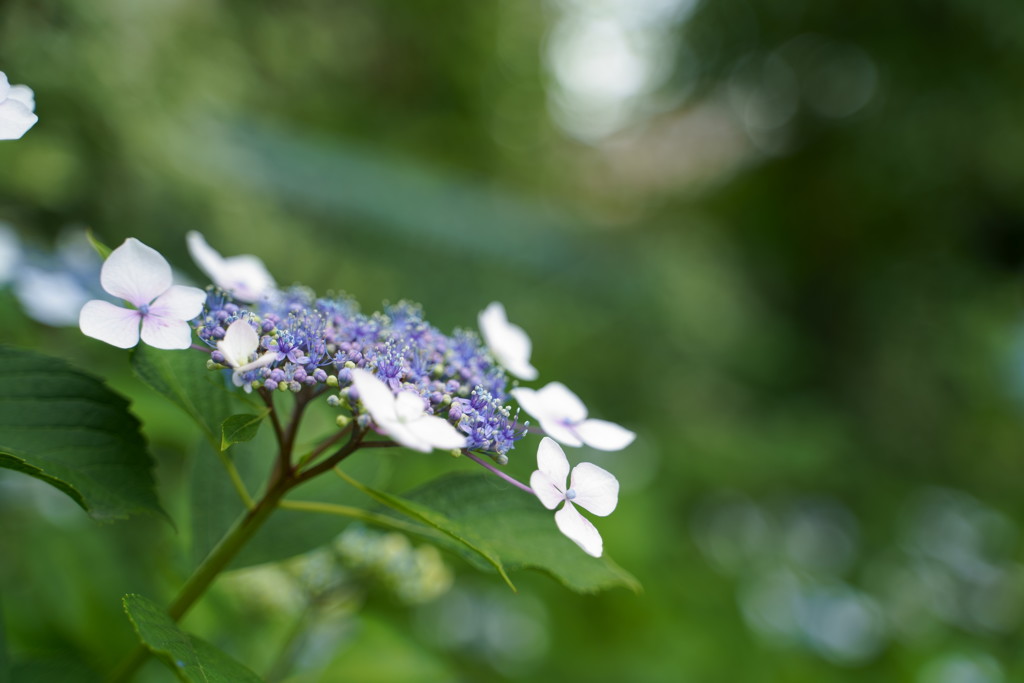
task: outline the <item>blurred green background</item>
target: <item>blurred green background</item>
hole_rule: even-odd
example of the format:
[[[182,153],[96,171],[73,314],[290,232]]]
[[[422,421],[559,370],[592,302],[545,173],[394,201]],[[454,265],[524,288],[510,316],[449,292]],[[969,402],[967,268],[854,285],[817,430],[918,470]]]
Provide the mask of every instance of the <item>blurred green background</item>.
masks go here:
[[[337,554],[228,575],[184,625],[277,680],[292,666],[295,681],[592,681],[1000,683],[1024,679],[1024,567],[1021,563],[1024,379],[1021,272],[1024,261],[1024,6],[1013,0],[837,3],[802,0],[575,0],[478,2],[11,0],[0,5],[0,70],[35,89],[40,122],[21,140],[0,145],[0,215],[30,249],[51,250],[62,230],[89,225],[109,245],[134,235],[163,253],[187,276],[203,281],[185,253],[184,233],[197,228],[224,254],[256,253],[279,280],[353,294],[367,311],[403,297],[419,301],[440,329],[474,325],[476,313],[495,299],[531,334],[542,379],[565,381],[592,409],[639,432],[636,444],[619,454],[573,453],[615,471],[623,486],[620,507],[599,525],[609,554],[641,580],[645,592],[575,596],[542,575],[518,575],[518,595],[454,558],[410,549],[400,538],[350,528]],[[197,451],[185,419],[131,376],[123,352],[26,318],[9,287],[1,295],[5,342],[34,347],[91,368],[133,399],[158,459],[161,495],[178,529],[148,519],[98,527],[70,504],[23,476],[0,478],[0,572],[6,653],[22,680],[77,680],[109,671],[133,642],[118,600],[128,590],[166,601],[189,570],[199,506],[194,484],[213,456]],[[386,465],[395,486],[429,475],[431,462],[396,455]],[[529,440],[511,455],[510,472],[528,478],[536,445]],[[409,559],[400,572],[379,557]],[[147,681],[170,676],[150,666]]]

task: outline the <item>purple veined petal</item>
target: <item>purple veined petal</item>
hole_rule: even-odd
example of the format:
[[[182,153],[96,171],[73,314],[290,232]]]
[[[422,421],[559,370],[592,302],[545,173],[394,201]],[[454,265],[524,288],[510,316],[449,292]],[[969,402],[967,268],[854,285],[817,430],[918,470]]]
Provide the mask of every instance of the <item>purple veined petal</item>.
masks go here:
[[[603,542],[599,533],[592,523],[584,517],[573,505],[567,501],[565,506],[555,513],[555,521],[560,531],[583,549],[588,554],[594,557],[601,557],[603,550]]]
[[[510,392],[523,410],[538,421],[541,428],[548,436],[566,445],[573,447],[582,446],[582,442],[571,428],[571,426],[564,423],[561,416],[550,411],[540,396],[538,391],[523,387],[517,387]]]
[[[575,393],[570,390],[563,384],[559,382],[552,382],[539,389],[536,393],[536,398],[541,407],[541,413],[569,423],[576,423],[581,422],[587,418],[587,408]]]
[[[0,101],[0,140],[14,140],[19,139],[38,121],[38,117],[21,101],[9,97]]]
[[[127,238],[124,243],[113,251],[102,266],[100,277],[102,288],[112,295],[125,300],[137,307],[150,304],[155,299],[166,292],[172,286],[172,272],[169,264],[160,253],[134,238]]]
[[[155,348],[170,350],[188,349],[192,343],[192,330],[190,325],[182,320],[161,317],[150,314],[142,317],[141,338],[143,342]]]
[[[513,375],[521,379],[529,381],[537,378],[538,372],[529,362],[532,346],[529,337],[521,327],[509,322],[503,305],[498,302],[493,302],[478,315],[478,324],[485,343],[500,364]]]
[[[193,287],[174,285],[154,300],[149,306],[149,312],[160,317],[189,321],[200,315],[207,297],[206,291]]]
[[[353,368],[352,373],[352,381],[366,410],[377,424],[382,427],[387,423],[398,422],[396,410],[396,398],[386,384],[370,372],[360,368]]]
[[[540,442],[537,452],[537,460],[538,470],[550,479],[558,488],[564,492],[565,483],[569,477],[570,467],[567,457],[561,447],[551,438],[545,437]]]
[[[34,112],[35,108],[35,101],[33,89],[25,85],[11,85],[7,93],[7,98],[19,102],[25,106],[30,112]]]
[[[572,426],[555,419],[540,417],[538,419],[539,425],[546,435],[567,446],[572,447],[581,447],[583,443],[576,434]]]
[[[90,300],[82,308],[79,318],[79,327],[85,335],[124,349],[131,348],[137,345],[140,337],[139,329],[141,316],[139,311],[116,306],[106,301]]]
[[[414,421],[407,424],[408,429],[424,442],[430,444],[433,448],[451,450],[466,447],[467,437],[444,419],[436,416],[424,414]]]
[[[636,437],[635,433],[617,424],[608,421],[596,419],[587,419],[574,427],[576,433],[583,442],[589,447],[605,451],[615,451],[623,449],[632,443]]]
[[[409,423],[424,415],[425,407],[423,399],[417,394],[410,391],[401,391],[396,396],[394,400],[395,412],[397,419],[403,422]]]
[[[558,483],[551,480],[549,476],[540,470],[536,470],[531,474],[530,481],[530,487],[541,502],[547,509],[552,510],[565,500],[565,494]]]
[[[611,473],[589,462],[584,462],[577,465],[572,471],[570,487],[576,495],[571,501],[598,516],[607,516],[616,508],[618,499],[619,482]]]
[[[223,339],[217,342],[217,348],[222,353],[227,364],[234,368],[240,368],[249,363],[259,346],[259,336],[246,319],[240,319],[233,322],[225,332]]]

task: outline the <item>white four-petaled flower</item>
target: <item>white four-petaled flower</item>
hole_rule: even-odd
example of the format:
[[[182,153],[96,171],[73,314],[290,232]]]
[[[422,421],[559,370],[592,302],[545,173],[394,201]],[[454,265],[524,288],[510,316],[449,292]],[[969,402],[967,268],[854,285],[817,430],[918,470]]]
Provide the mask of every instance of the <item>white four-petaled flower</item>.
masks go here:
[[[174,285],[170,264],[158,252],[133,238],[129,238],[111,253],[101,268],[100,283],[106,292],[131,304],[134,308],[125,308],[100,300],[91,300],[84,305],[79,316],[79,327],[84,334],[121,348],[132,348],[139,342],[141,325],[141,339],[148,345],[163,349],[185,349],[191,345],[192,337],[189,321],[199,315],[206,299],[206,293],[199,288]]]
[[[578,396],[559,382],[552,382],[537,390],[521,387],[513,389],[511,393],[525,411],[538,420],[545,434],[568,446],[577,447],[584,445],[606,451],[622,450],[635,439],[635,433],[609,421],[588,418],[587,409]]]
[[[535,494],[547,509],[554,509],[564,501],[565,505],[554,514],[558,529],[591,556],[600,557],[603,551],[603,541],[597,529],[574,506],[578,505],[598,516],[607,516],[616,508],[618,497],[619,483],[611,473],[591,463],[585,462],[579,464],[570,472],[569,462],[560,446],[552,438],[545,437],[539,445],[537,455],[538,469],[531,475],[530,484]],[[569,479],[569,488],[565,488],[566,479]]]
[[[400,391],[396,396],[387,385],[370,372],[359,368],[351,370],[353,384],[365,408],[379,428],[396,442],[417,451],[428,452],[436,448],[447,449],[465,448],[467,438],[444,419],[426,413],[423,399],[411,391]]]
[[[223,338],[217,342],[218,349],[224,357],[226,364],[234,369],[233,376],[233,383],[237,386],[244,386],[245,392],[251,392],[251,384],[243,381],[243,374],[250,371],[264,367],[274,362],[277,354],[267,351],[253,361],[253,356],[257,353],[259,346],[259,337],[247,320],[239,319],[230,324]]]
[[[265,292],[275,287],[275,281],[259,258],[252,255],[241,255],[225,258],[208,244],[203,236],[198,231],[190,231],[186,236],[188,249],[194,261],[210,278],[217,287],[229,292],[238,300],[245,303],[257,302]]]
[[[10,85],[5,73],[0,72],[0,140],[15,140],[20,138],[39,120],[34,111],[35,107],[34,92],[26,85]]]
[[[522,328],[508,321],[506,311],[500,302],[493,302],[478,315],[478,324],[484,340],[488,348],[502,367],[518,378],[529,381],[537,378],[539,372],[529,363],[532,347],[530,339]]]

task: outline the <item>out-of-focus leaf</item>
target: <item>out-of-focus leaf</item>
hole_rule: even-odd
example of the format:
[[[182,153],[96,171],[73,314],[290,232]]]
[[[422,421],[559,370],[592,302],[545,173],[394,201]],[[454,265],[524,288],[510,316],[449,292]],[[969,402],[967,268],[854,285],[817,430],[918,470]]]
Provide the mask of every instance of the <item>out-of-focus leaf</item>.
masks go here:
[[[571,261],[572,247],[562,235],[579,221],[566,211],[537,201],[531,201],[412,159],[384,155],[379,151],[334,139],[326,140],[304,133],[238,120],[215,136],[244,152],[223,154],[218,146],[205,151],[204,168],[221,168],[232,177],[254,185],[259,191],[283,196],[305,205],[347,214],[353,212],[371,218],[377,226],[414,239],[429,234],[437,242],[481,256],[487,255],[508,261],[562,268]],[[546,245],[542,251],[534,247],[540,240]],[[489,230],[481,231],[479,225],[489,225]]]
[[[6,635],[5,620],[0,617],[0,683],[10,683],[10,671],[11,667]],[[0,615],[2,612],[2,601],[0,601]]]
[[[90,244],[100,256],[104,260],[109,257],[112,249],[97,238],[91,229],[86,229],[85,234],[87,239]]]
[[[424,523],[439,530],[447,537],[475,555],[481,558],[494,568],[511,588],[515,591],[515,586],[507,575],[501,559],[488,545],[471,534],[467,534],[462,525],[454,521],[442,512],[430,506],[379,491],[361,484],[343,472],[341,475],[345,480],[377,501],[395,511]]]
[[[16,470],[45,481],[67,494],[93,517],[100,520],[118,519],[141,513],[163,513],[156,496],[152,470],[153,464],[135,417],[128,411],[128,402],[97,379],[57,358],[9,347],[0,347],[0,363],[5,369],[5,389],[0,398],[0,467]]]
[[[207,642],[183,632],[158,605],[140,595],[128,594],[123,599],[124,608],[142,643],[172,669],[180,680],[190,683],[232,683],[259,682],[261,678],[245,666]]]
[[[641,588],[637,579],[616,564],[606,555],[600,558],[591,558],[558,530],[551,512],[545,509],[534,497],[485,475],[458,473],[439,478],[407,494],[406,501],[435,511],[457,526],[461,534],[490,549],[496,554],[507,569],[526,568],[539,570],[550,575],[572,590],[582,593],[592,593],[622,585],[638,593]],[[479,559],[456,546],[457,550],[479,566]]]
[[[89,668],[84,662],[71,659],[48,657],[49,658],[15,663],[11,668],[10,683],[98,683],[103,679],[98,673]],[[5,683],[7,679],[0,678]]]
[[[221,425],[221,450],[227,450],[231,445],[252,440],[256,435],[262,421],[270,412],[265,410],[260,413],[254,414],[239,414],[228,417]]]
[[[252,410],[255,406],[242,399],[240,393],[230,391],[225,387],[221,374],[207,369],[203,357],[196,352],[187,350],[165,351],[141,345],[131,353],[131,368],[141,380],[176,404],[199,424],[206,438],[215,448],[220,449],[222,442],[222,426],[227,419],[242,412],[246,408]]]
[[[328,681],[358,681],[362,683],[389,683],[395,681],[415,683],[444,683],[460,679],[457,673],[452,670],[445,657],[423,644],[421,640],[388,622],[370,614],[363,618],[354,640],[340,649],[318,678],[309,680]]]

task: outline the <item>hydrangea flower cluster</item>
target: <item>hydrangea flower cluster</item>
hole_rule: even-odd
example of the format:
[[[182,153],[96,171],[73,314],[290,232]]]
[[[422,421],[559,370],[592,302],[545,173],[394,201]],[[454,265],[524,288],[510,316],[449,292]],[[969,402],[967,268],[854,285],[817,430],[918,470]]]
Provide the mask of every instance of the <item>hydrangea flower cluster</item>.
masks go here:
[[[464,454],[516,486],[538,497],[549,510],[566,503],[555,515],[559,529],[590,555],[600,556],[604,547],[597,529],[576,510],[574,502],[596,515],[608,515],[617,505],[618,483],[613,475],[591,463],[578,463],[566,488],[570,465],[559,444],[613,451],[629,446],[636,434],[612,422],[590,418],[583,402],[563,384],[553,381],[538,390],[509,386],[508,372],[523,380],[535,380],[540,373],[530,364],[531,342],[524,329],[510,322],[501,303],[491,303],[478,318],[483,339],[474,331],[456,330],[449,336],[427,322],[420,306],[403,300],[368,316],[346,295],[319,297],[303,286],[279,290],[259,259],[252,256],[222,257],[195,232],[187,239],[194,258],[214,283],[205,290],[172,286],[170,267],[159,253],[131,238],[110,254],[100,277],[105,291],[132,304],[131,310],[92,300],[82,309],[80,327],[86,334],[126,349],[141,341],[161,348],[178,349],[190,346],[189,326],[210,351],[209,368],[229,370],[233,383],[247,391],[300,393],[307,398],[325,394],[327,403],[355,417],[360,430],[374,429],[401,446],[424,452],[442,448]],[[547,434],[538,450],[538,468],[531,478],[532,489],[472,454],[485,453],[501,466],[508,462],[508,454],[529,430]],[[530,427],[508,403],[511,397],[540,423],[539,429]],[[343,413],[338,423],[350,421]]]
[[[209,288],[204,310],[193,323],[199,338],[215,349],[210,356],[214,363],[233,368],[235,381],[241,387],[298,392],[309,386],[330,389],[329,403],[357,412],[360,391],[354,384],[354,370],[368,370],[395,394],[413,394],[421,399],[425,414],[445,418],[465,436],[465,447],[493,454],[500,462],[526,432],[505,402],[509,395],[506,377],[475,334],[461,329],[448,336],[425,321],[421,307],[405,301],[386,307],[383,312],[367,315],[359,312],[357,302],[346,296],[318,298],[308,289],[297,287],[286,290],[268,290],[252,305],[241,304],[219,289]],[[224,352],[224,339],[237,321],[244,321],[259,338],[258,345],[247,353],[272,357],[259,365],[247,358],[244,364],[231,361]]]

